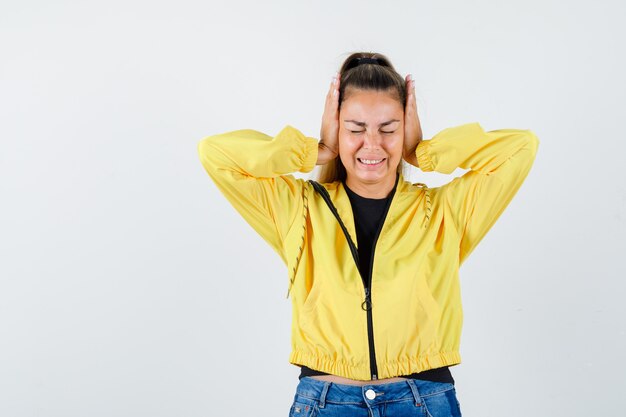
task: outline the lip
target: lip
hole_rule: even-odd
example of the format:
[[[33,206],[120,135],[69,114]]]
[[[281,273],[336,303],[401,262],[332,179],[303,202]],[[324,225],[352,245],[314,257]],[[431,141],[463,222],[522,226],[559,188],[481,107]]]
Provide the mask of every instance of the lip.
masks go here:
[[[366,169],[376,169],[384,164],[384,162],[388,159],[386,158],[382,158],[382,159],[379,163],[375,164],[366,164],[360,161],[360,159],[370,159],[374,160],[380,158],[357,158],[358,165]]]

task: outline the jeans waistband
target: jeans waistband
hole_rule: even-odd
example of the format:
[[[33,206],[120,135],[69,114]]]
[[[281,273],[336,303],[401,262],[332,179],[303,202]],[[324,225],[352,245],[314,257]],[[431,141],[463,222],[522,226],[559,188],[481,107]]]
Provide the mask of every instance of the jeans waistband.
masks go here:
[[[430,381],[426,380],[408,379],[402,381],[387,383],[380,383],[361,385],[352,385],[320,380],[309,377],[302,377],[296,389],[296,394],[305,397],[319,401],[319,407],[323,408],[326,402],[346,404],[367,404],[371,406],[380,403],[396,400],[401,400],[413,397],[416,406],[421,406],[422,398],[454,388],[452,383]]]

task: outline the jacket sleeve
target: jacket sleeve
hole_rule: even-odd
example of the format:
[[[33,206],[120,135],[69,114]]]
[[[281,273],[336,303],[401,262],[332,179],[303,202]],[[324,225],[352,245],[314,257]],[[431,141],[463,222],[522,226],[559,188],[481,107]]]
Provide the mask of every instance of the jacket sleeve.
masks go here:
[[[504,129],[485,132],[479,123],[470,123],[445,129],[429,140],[422,140],[415,149],[419,168],[424,171],[435,171],[447,174],[451,173],[458,167],[470,170],[463,175],[454,179],[441,187],[442,198],[452,214],[453,219],[460,236],[459,264],[463,263],[503,212],[514,196],[527,176],[535,159],[539,141],[536,135],[530,130]]]
[[[315,167],[318,151],[318,142],[315,138],[307,137],[294,127],[287,125],[274,138],[261,132],[249,129],[238,130],[203,138],[198,144],[198,151],[202,165],[219,190],[240,214],[252,227],[281,257],[287,263],[283,242],[288,231],[303,203],[302,192],[305,181],[288,174],[296,171],[309,172]]]

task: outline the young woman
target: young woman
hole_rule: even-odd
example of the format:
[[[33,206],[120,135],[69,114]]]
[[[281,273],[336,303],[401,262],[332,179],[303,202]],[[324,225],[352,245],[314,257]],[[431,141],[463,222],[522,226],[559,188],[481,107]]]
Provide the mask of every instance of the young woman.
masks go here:
[[[288,298],[292,294],[292,332],[289,362],[302,368],[289,416],[461,416],[460,406],[449,367],[461,363],[459,348],[463,318],[458,269],[511,201],[530,171],[540,142],[531,130],[507,129],[486,131],[476,122],[444,129],[429,140],[423,140],[416,105],[413,79],[399,75],[384,54],[355,52],[346,59],[327,93],[319,141],[288,125],[273,137],[249,128],[206,137],[199,142],[198,149],[203,167],[230,203],[282,258],[289,270]],[[470,170],[441,187],[429,188],[424,184],[404,181],[402,160],[425,171],[451,173],[458,167]],[[292,172],[309,172],[317,165],[322,165],[318,181],[295,179]]]

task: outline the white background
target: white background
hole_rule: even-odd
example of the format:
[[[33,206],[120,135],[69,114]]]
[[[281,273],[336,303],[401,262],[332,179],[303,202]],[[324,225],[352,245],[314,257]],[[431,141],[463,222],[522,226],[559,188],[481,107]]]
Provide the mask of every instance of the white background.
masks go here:
[[[201,167],[196,148],[201,137],[248,127],[273,135],[289,123],[309,136],[318,137],[324,101],[331,77],[351,51],[374,51],[386,54],[403,76],[410,72],[416,78],[418,107],[425,140],[446,127],[477,121],[487,130],[506,128],[532,129],[541,141],[534,167],[511,204],[460,270],[465,318],[461,346],[462,364],[451,367],[464,417],[515,416],[619,416],[626,384],[625,279],[626,186],[624,182],[625,47],[624,4],[618,1],[439,1],[435,2],[295,1],[168,2],[130,0],[99,2],[2,1],[0,14],[0,415],[13,417],[210,416],[287,416],[300,369],[289,364],[291,301],[286,299],[287,271],[278,256],[230,206]],[[408,179],[438,186],[465,172],[460,169],[450,176],[413,169]]]

